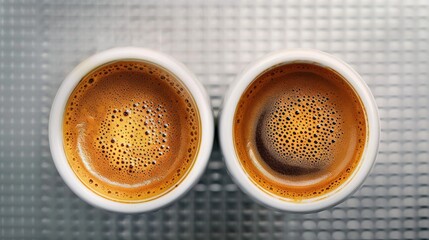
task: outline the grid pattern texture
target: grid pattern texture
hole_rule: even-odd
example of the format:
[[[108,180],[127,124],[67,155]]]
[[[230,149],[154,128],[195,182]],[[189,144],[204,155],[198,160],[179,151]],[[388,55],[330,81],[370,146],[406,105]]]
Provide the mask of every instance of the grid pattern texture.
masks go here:
[[[286,1],[240,1],[236,0],[206,1],[102,1],[0,0],[0,239],[287,239],[429,239],[429,229],[429,1],[370,0]],[[81,61],[92,54],[115,46],[136,46],[150,48],[168,53],[186,64],[204,84],[211,97],[214,111],[218,112],[222,97],[228,85],[242,68],[251,61],[269,52],[284,48],[305,47],[315,48],[332,53],[350,63],[363,77],[373,91],[380,110],[382,131],[380,150],[375,168],[363,187],[345,202],[331,209],[317,213],[302,215],[276,212],[256,204],[240,191],[227,175],[218,143],[215,144],[208,168],[203,177],[193,190],[182,199],[169,207],[150,214],[132,215],[116,214],[93,208],[76,197],[66,186],[59,176],[52,162],[48,144],[48,117],[53,98],[64,77]]]

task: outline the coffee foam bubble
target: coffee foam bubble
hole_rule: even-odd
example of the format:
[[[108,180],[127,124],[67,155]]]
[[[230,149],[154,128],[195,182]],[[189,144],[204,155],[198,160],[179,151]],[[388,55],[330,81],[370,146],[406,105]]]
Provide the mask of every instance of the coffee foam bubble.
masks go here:
[[[333,71],[316,65],[303,63],[295,63],[275,67],[256,78],[241,97],[234,118],[234,138],[237,154],[242,165],[251,179],[266,191],[284,198],[298,200],[319,197],[333,190],[346,181],[356,167],[362,154],[366,141],[366,123],[365,114],[359,98],[353,90],[340,75]]]
[[[331,104],[329,101],[329,97],[318,94],[317,96],[306,95],[299,89],[293,89],[290,94],[286,94],[277,98],[270,109],[259,118],[256,130],[256,144],[261,156],[272,169],[283,174],[292,175],[301,175],[319,171],[329,165],[333,158],[333,154],[331,150],[331,145],[341,140],[342,129],[338,130],[336,128],[337,123],[341,121],[341,115],[335,107],[335,103]]]
[[[143,175],[149,174],[152,168],[156,165],[158,160],[170,152],[170,148],[167,135],[176,133],[168,122],[168,113],[165,107],[161,104],[155,105],[153,101],[144,101],[140,103],[137,102],[128,107],[123,109],[113,109],[108,112],[111,117],[102,122],[100,128],[95,146],[101,151],[105,159],[109,159],[109,164],[104,167],[115,169],[125,179],[129,178],[130,174]],[[83,159],[90,172],[104,181],[117,186],[132,188],[148,185],[153,181],[160,180],[155,178],[135,184],[126,184],[118,182],[114,182],[100,175],[97,171],[91,170],[92,168],[88,162]]]
[[[156,66],[142,62],[115,62],[102,67],[84,78],[75,89],[69,100],[64,117],[64,135],[66,154],[73,169],[81,180],[92,189],[103,195],[116,200],[133,199],[146,199],[163,193],[176,186],[186,174],[192,165],[198,149],[200,136],[199,121],[195,103],[186,89],[174,76]]]

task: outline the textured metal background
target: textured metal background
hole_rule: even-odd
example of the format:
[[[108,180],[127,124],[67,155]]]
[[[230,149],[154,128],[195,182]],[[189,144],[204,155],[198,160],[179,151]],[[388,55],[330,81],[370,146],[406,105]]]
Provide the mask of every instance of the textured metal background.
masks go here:
[[[429,33],[429,1],[375,1],[371,0],[353,1],[195,1],[105,1],[91,4],[87,1],[13,0],[0,0],[0,239],[75,239],[79,238],[96,239],[263,239],[429,239],[429,233]],[[204,84],[211,96],[213,107],[217,113],[223,93],[236,74],[252,60],[274,50],[297,47],[312,47],[332,53],[350,63],[363,77],[372,89],[380,109],[382,132],[380,151],[376,166],[360,191],[337,207],[315,214],[299,215],[274,212],[256,204],[238,190],[226,173],[219,147],[216,142],[207,171],[197,186],[185,197],[171,206],[151,214],[131,215],[114,214],[91,207],[73,195],[60,178],[52,162],[48,144],[48,115],[53,98],[62,80],[80,61],[97,52],[114,46],[137,46],[150,48],[168,53],[185,63]]]

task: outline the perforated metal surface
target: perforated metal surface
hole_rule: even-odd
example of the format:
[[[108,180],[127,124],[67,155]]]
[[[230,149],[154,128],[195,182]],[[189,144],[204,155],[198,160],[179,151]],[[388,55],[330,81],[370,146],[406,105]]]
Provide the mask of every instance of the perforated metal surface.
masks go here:
[[[16,1],[0,0],[0,239],[38,238],[43,239],[153,239],[157,238],[174,239],[365,239],[429,239],[429,234],[429,41],[429,1],[339,1],[185,1],[107,1],[96,3],[85,1]],[[211,96],[214,110],[218,111],[223,93],[239,71],[252,60],[274,50],[297,47],[312,47],[332,53],[350,63],[363,77],[372,89],[380,109],[382,132],[380,151],[376,166],[360,191],[337,207],[315,214],[299,215],[274,212],[256,204],[238,190],[226,173],[219,147],[216,143],[207,171],[197,186],[185,197],[171,206],[154,213],[137,215],[125,215],[110,213],[91,207],[73,195],[60,178],[53,164],[48,145],[48,114],[54,96],[62,80],[83,59],[99,51],[112,47],[129,45],[150,48],[168,53],[185,63],[204,84]]]

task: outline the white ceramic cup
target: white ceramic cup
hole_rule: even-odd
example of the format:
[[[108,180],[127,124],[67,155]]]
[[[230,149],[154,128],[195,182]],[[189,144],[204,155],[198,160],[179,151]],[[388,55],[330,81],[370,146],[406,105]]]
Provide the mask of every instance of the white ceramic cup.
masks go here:
[[[233,180],[242,190],[259,203],[277,210],[281,210],[291,212],[304,213],[320,211],[333,206],[343,201],[354,193],[362,184],[370,172],[374,164],[378,150],[380,130],[378,111],[375,100],[368,87],[358,73],[347,64],[341,60],[331,55],[317,50],[307,49],[278,51],[270,54],[254,62],[241,73],[231,85],[225,96],[219,118],[219,133],[220,143],[224,156],[227,169]],[[335,190],[327,194],[322,198],[315,200],[295,201],[282,199],[273,195],[267,193],[254,184],[250,179],[241,165],[235,150],[233,138],[233,120],[237,105],[241,96],[247,88],[259,75],[272,67],[280,64],[295,63],[309,63],[330,68],[336,71],[345,78],[358,94],[361,99],[366,111],[368,126],[367,142],[360,163],[348,180]]]
[[[201,83],[196,78],[185,66],[171,57],[161,53],[146,49],[128,47],[126,48],[115,48],[101,52],[90,57],[78,65],[65,79],[62,83],[56,95],[51,109],[49,123],[49,139],[51,152],[56,168],[63,179],[72,191],[82,199],[93,206],[116,212],[127,213],[141,213],[156,210],[173,202],[189,191],[202,175],[207,165],[213,144],[214,132],[214,121],[209,97]],[[83,77],[93,70],[102,65],[116,60],[143,60],[165,68],[178,78],[188,89],[195,101],[200,115],[202,133],[200,147],[194,164],[190,171],[178,186],[160,197],[148,201],[137,203],[123,203],[110,200],[102,197],[86,187],[73,172],[66,158],[63,146],[63,133],[62,129],[64,110],[69,97],[74,89]]]

